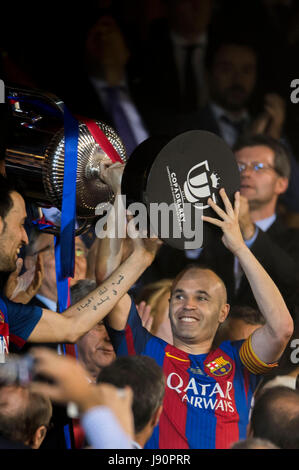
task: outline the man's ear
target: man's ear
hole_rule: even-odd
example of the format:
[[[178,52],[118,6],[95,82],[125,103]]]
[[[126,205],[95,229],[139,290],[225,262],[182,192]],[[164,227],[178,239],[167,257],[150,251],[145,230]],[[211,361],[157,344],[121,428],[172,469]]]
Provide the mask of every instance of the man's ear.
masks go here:
[[[156,411],[154,413],[151,420],[152,422],[152,426],[155,427],[158,423],[163,409],[163,405],[160,405]]]
[[[2,234],[4,226],[4,222],[2,217],[0,217],[0,234]]]
[[[47,430],[46,426],[42,425],[38,427],[33,436],[29,444],[32,449],[39,449],[46,435],[47,431]]]
[[[289,182],[288,178],[282,176],[278,178],[276,184],[276,190],[278,195],[285,193],[288,187],[289,183]]]
[[[220,311],[219,320],[220,323],[223,323],[227,317],[229,313],[230,309],[230,305],[226,303],[227,304],[223,304]]]

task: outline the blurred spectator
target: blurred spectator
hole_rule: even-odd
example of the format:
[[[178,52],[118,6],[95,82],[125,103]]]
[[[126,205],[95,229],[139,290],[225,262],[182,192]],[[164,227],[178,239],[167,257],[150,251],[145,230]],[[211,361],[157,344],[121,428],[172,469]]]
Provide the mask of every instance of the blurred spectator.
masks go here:
[[[29,238],[29,244],[26,248],[24,263],[26,269],[30,269],[33,264],[35,265],[36,257],[39,253],[42,258],[42,261],[44,269],[44,277],[39,290],[35,298],[31,302],[31,304],[35,303],[36,305],[45,306],[56,312],[57,302],[56,273],[55,266],[54,235],[44,233],[34,228],[31,231]],[[83,242],[80,237],[75,237],[75,259],[74,276],[70,281],[70,285],[74,285],[77,281],[86,277],[88,252]]]
[[[153,22],[150,28],[149,34],[140,58],[140,101],[149,124],[151,133],[167,133],[173,130],[172,124],[178,114],[200,108],[207,102],[207,85],[204,61],[208,38],[208,27],[211,19],[213,0],[165,0],[166,18],[160,19]]]
[[[240,450],[247,449],[280,449],[276,445],[272,444],[269,440],[257,438],[249,438],[247,439],[238,441],[231,446],[230,449],[238,449],[236,450],[242,449]]]
[[[128,157],[136,146],[148,137],[148,132],[134,98],[134,84],[128,64],[130,57],[130,52],[123,33],[113,15],[108,10],[103,13],[95,12],[87,21],[84,28],[81,24],[81,34],[77,36],[77,30],[70,34],[76,35],[77,47],[77,54],[71,53],[72,63],[66,66],[64,82],[59,91],[59,95],[66,103],[71,111],[75,114],[84,116],[101,121],[113,127],[119,135],[125,146]]]
[[[237,341],[242,339],[246,339],[258,328],[262,326],[265,322],[263,317],[259,311],[248,306],[232,306],[227,319],[220,326],[216,336],[215,343],[220,344],[224,341]]]
[[[290,144],[285,137],[286,103],[281,96],[273,92],[267,92],[261,100],[257,110],[253,110],[253,100],[258,84],[258,63],[259,57],[255,46],[247,39],[223,37],[212,48],[208,58],[209,84],[210,98],[207,106],[197,112],[183,116],[176,128],[176,132],[181,132],[192,129],[200,129],[212,132],[223,138],[232,149],[241,136],[253,134],[264,134],[275,139],[280,140],[288,147],[291,169],[289,184],[285,195],[281,198],[288,210],[299,212],[299,195],[297,182],[299,175],[299,164],[294,156]]]
[[[115,353],[103,321],[101,322],[80,338],[77,342],[78,359],[89,373],[94,383],[102,368],[110,364],[115,358]],[[84,280],[79,280],[76,284],[71,287],[71,300],[73,304],[78,302],[96,288],[96,281],[86,279]]]
[[[181,125],[187,128],[193,127],[208,130],[219,134],[232,148],[243,132],[264,133],[274,138],[281,139],[284,128],[286,111],[284,99],[276,93],[268,92],[262,97],[257,110],[253,110],[253,102],[256,94],[260,94],[259,86],[259,73],[260,57],[255,44],[250,38],[241,36],[229,36],[220,37],[211,47],[207,59],[209,90],[209,102],[204,109],[185,118]]]
[[[59,356],[49,349],[37,348],[31,352],[37,360],[35,368],[36,374],[50,379],[51,383],[37,382],[32,382],[32,388],[39,393],[44,394],[57,403],[65,404],[71,402],[77,404],[80,414],[80,419],[90,445],[94,448],[120,449],[127,448],[132,448],[132,441],[134,433],[134,428],[132,410],[133,393],[129,387],[125,387],[121,394],[114,386],[107,384],[94,385],[89,383],[85,370],[75,359],[69,356]]]
[[[247,38],[232,37],[225,35],[209,43],[206,54],[205,62],[208,93],[204,107],[178,115],[177,122],[172,131],[176,133],[191,129],[202,129],[213,132],[219,135],[232,147],[239,135],[248,127],[251,120],[249,113],[248,106],[251,102],[256,89],[258,57],[255,48]]]
[[[165,380],[162,368],[157,364],[155,360],[147,356],[130,356],[126,357],[119,357],[109,366],[102,369],[97,379],[97,383],[109,383],[121,389],[128,385],[133,391],[133,402],[132,407],[134,419],[135,439],[135,448],[143,448],[151,435],[160,418],[165,389]]]
[[[54,236],[50,234],[44,233],[33,227],[29,236],[29,245],[26,246],[24,263],[26,268],[29,270],[35,261],[37,255],[41,257],[44,270],[44,275],[42,283],[38,292],[29,303],[29,305],[35,305],[57,311],[57,291],[55,261]],[[66,425],[70,425],[70,420],[67,414],[67,410],[63,407],[55,404],[53,407],[53,425],[46,437],[42,445],[42,449],[66,448],[65,430],[64,429]],[[80,237],[75,237],[75,259],[74,278],[71,278],[70,285],[75,285],[78,280],[85,278],[87,267],[87,250],[83,242]],[[55,343],[41,343],[41,345],[60,351],[61,346]],[[21,352],[26,352],[30,349],[30,344],[26,344]]]
[[[20,257],[17,259],[15,271],[14,271],[8,275],[3,290],[4,295],[9,299],[17,303],[21,303],[26,304],[31,301],[31,299],[35,297],[41,286],[43,280],[44,274],[43,265],[41,261],[41,256],[37,254],[35,265],[32,263],[31,267],[21,274],[22,269],[23,265],[23,259]]]
[[[110,339],[103,321],[101,321],[76,342],[78,359],[88,374],[88,378],[95,383],[98,376],[103,367],[107,366],[114,360],[116,356]],[[71,287],[71,303],[73,304],[77,303],[96,288],[96,284],[95,280],[85,279],[79,281]],[[74,436],[75,447],[78,449],[83,448],[86,442],[85,435],[78,419],[73,419],[72,424]]]
[[[299,231],[295,228],[288,228],[277,214],[277,203],[279,196],[285,192],[287,187],[290,173],[290,168],[287,151],[278,141],[266,136],[257,135],[243,138],[236,147],[235,154],[241,171],[240,188],[240,206],[239,221],[242,234],[247,245],[272,278],[279,288],[288,303],[298,283],[299,241]],[[228,292],[228,297],[230,305],[246,305],[256,307],[250,286],[243,275],[235,258],[225,248],[220,239],[213,242],[211,247],[208,243],[203,249],[186,251],[176,250],[165,245],[161,249],[151,269],[155,269],[160,273],[160,277],[175,276],[177,272],[189,263],[191,259],[210,266],[225,282]]]
[[[169,317],[169,301],[171,292],[171,288],[173,280],[171,279],[162,279],[154,283],[148,284],[141,290],[135,303],[138,305],[138,312],[142,319],[144,327],[155,336],[159,337],[170,344],[173,342],[170,322]]]
[[[298,391],[284,386],[276,386],[264,391],[256,401],[253,408],[250,422],[249,435],[255,438],[267,439],[280,448],[285,449],[299,449],[299,395]]]
[[[52,406],[49,398],[30,390],[30,387],[26,387],[17,385],[9,385],[0,387],[0,436],[8,440],[15,442],[20,442],[34,449],[39,449],[46,435],[50,422],[52,414]]]

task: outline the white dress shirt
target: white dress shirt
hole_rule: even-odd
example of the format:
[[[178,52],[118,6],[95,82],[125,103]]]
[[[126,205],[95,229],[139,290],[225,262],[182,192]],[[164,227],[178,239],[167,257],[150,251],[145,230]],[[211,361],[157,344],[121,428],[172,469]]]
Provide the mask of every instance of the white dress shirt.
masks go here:
[[[95,449],[133,449],[132,441],[128,435],[124,431],[120,425],[113,412],[107,407],[99,406],[90,409],[81,416],[81,424],[85,432],[88,443]]]

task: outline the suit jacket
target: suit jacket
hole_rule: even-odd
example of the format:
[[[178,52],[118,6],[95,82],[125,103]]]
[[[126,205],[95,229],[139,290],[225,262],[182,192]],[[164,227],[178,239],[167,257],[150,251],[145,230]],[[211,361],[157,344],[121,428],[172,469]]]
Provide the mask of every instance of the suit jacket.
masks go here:
[[[171,38],[171,33],[169,24],[163,19],[153,22],[147,41],[139,51],[139,57],[135,58],[135,62],[134,66],[136,71],[135,75],[136,79],[134,88],[136,95],[136,100],[140,105],[144,118],[147,123],[152,134],[167,134],[172,135],[177,133],[178,125],[178,120],[185,115],[185,99],[181,87],[179,73],[176,62],[174,48]]]
[[[205,130],[213,133],[222,137],[219,125],[209,104],[208,104],[199,111],[179,116],[176,121],[175,132],[178,134],[190,130]]]
[[[177,118],[175,123],[173,126],[173,134],[179,134],[191,130],[205,130],[213,133],[223,138],[220,128],[209,104],[197,112],[187,115],[182,115]],[[299,163],[293,152],[292,148],[287,138],[284,137],[281,139],[288,150],[290,158],[291,173],[288,187],[285,193],[280,196],[280,200],[290,211],[299,212],[299,188],[298,184],[299,172]]]
[[[281,220],[277,219],[265,233],[260,229],[256,239],[251,248],[252,252],[276,284],[290,307],[292,306],[292,298],[294,290],[298,287],[299,239],[299,230],[286,227]],[[204,247],[196,262],[202,263],[215,271],[223,280],[226,286],[228,294],[228,300],[231,305],[248,305],[256,307],[256,303],[250,286],[244,274],[238,290],[235,293],[234,262],[234,257],[230,251],[226,249],[220,238],[211,245]],[[184,251],[174,249],[174,248],[164,245],[158,254],[152,269],[146,273],[147,280],[152,280],[165,277],[173,277],[187,265],[194,262],[187,258]],[[149,278],[152,273],[152,279]]]

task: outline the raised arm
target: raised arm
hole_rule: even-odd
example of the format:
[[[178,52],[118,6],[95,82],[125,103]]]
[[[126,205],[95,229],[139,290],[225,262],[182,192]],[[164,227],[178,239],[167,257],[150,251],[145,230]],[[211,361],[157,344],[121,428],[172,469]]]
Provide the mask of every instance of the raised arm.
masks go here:
[[[150,253],[141,243],[134,247],[132,254],[99,286],[93,291],[79,302],[71,307],[61,314],[44,309],[40,320],[35,327],[27,340],[31,342],[75,342],[106,316],[115,306],[151,263],[154,257],[154,253]]]
[[[121,330],[130,308],[130,297],[126,294],[130,288],[152,262],[155,256],[156,250],[155,244],[144,243],[142,239],[136,239],[132,244],[132,250],[124,261],[118,252],[119,241],[115,236],[101,241],[99,252],[97,258],[96,278],[99,284],[97,288],[78,303],[72,306],[61,314],[44,309],[40,320],[35,327],[27,340],[31,342],[75,342],[100,321],[112,310],[111,317],[117,319],[110,325]],[[106,176],[114,191],[118,193],[120,185],[122,170],[121,165],[115,165],[107,169]],[[118,311],[123,306],[126,314],[123,319],[119,316]]]
[[[266,363],[271,363],[277,361],[283,352],[293,332],[293,320],[277,287],[265,270],[245,244],[240,229],[238,219],[240,203],[240,196],[238,191],[235,196],[235,203],[233,208],[223,188],[219,191],[225,207],[224,211],[209,198],[209,204],[222,220],[204,216],[202,217],[204,221],[211,223],[221,228],[223,232],[222,240],[224,244],[238,259],[251,287],[258,306],[266,321],[265,325],[254,332],[252,336],[251,342],[253,350],[260,360]]]

